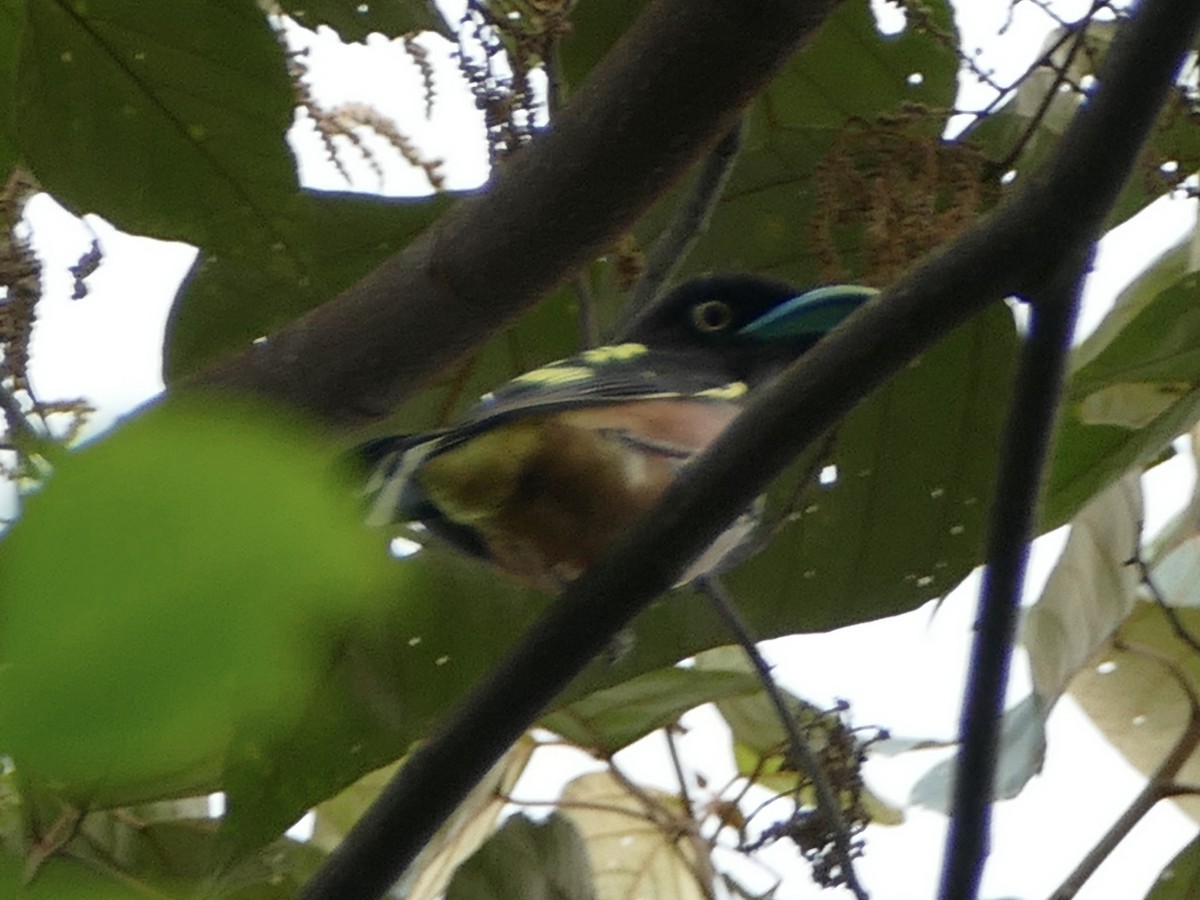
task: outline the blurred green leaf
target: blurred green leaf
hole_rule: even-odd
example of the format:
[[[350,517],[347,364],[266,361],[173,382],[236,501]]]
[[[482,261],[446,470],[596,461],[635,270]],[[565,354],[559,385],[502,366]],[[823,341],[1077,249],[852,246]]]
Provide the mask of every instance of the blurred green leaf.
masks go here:
[[[201,253],[178,291],[170,313],[164,345],[164,380],[171,383],[279,328],[348,287],[420,233],[451,204],[446,196],[412,199],[393,199],[343,193],[305,191],[299,196],[300,210],[306,225],[302,233],[320,235],[320,240],[285,242],[286,252],[273,249],[241,254]]]
[[[371,33],[378,33],[390,38],[396,38],[419,31],[436,31],[451,40],[454,36],[432,0],[374,0],[368,3],[361,0],[276,0],[281,10],[304,27],[314,30],[323,25],[332,28],[344,42],[364,42]]]
[[[1042,528],[1051,528],[1068,520],[1089,498],[1122,473],[1153,458],[1165,444],[1200,419],[1200,308],[1200,274],[1188,274],[1131,313],[1128,307],[1119,307],[1110,315],[1120,320],[1119,331],[1102,327],[1107,343],[1102,348],[1088,343],[1081,350],[1088,361],[1072,374],[1042,511]],[[1111,424],[1096,424],[1095,407],[1087,407],[1088,400],[1116,388],[1125,388],[1125,403],[1134,401],[1146,410],[1144,427],[1127,427]],[[1138,421],[1128,404],[1124,409],[1126,426],[1133,426]]]
[[[14,900],[145,900],[146,885],[123,883],[115,878],[97,872],[84,863],[61,859],[51,859],[41,866],[31,883],[25,884],[24,861],[4,856],[0,861],[0,896]]]
[[[605,755],[610,755],[653,731],[674,724],[683,713],[705,703],[756,691],[759,686],[755,677],[747,673],[722,671],[715,672],[673,667],[644,674],[609,689],[598,691],[542,717],[539,724],[580,746]]]
[[[283,49],[254,0],[177,0],[163,5],[131,0],[110,0],[102,4],[39,2],[29,4],[16,84],[15,130],[27,160],[43,187],[74,212],[98,212],[125,231],[169,239],[183,240],[234,255],[251,254],[294,239],[290,222],[297,188],[293,162],[283,138],[291,122],[294,97],[286,72]]]
[[[19,158],[13,114],[17,67],[25,18],[25,0],[0,0],[0,183],[7,179],[7,174]]]
[[[1156,883],[1146,896],[1145,900],[1200,900],[1200,837],[1196,837],[1181,850],[1161,872]]]
[[[523,900],[593,900],[597,895],[592,882],[587,848],[577,830],[565,816],[554,814],[541,822],[534,822],[523,815],[514,815],[457,870],[446,891],[446,900],[508,900],[519,897]]]
[[[380,598],[390,568],[359,523],[358,512],[344,487],[332,482],[326,459],[311,436],[239,401],[198,398],[161,405],[61,462],[46,490],[30,499],[22,518],[0,544],[0,680],[0,750],[14,757],[21,775],[92,808],[211,788],[233,747],[261,746],[294,726],[327,668],[336,638]]]
[[[243,850],[261,845],[321,801],[348,787],[368,772],[399,759],[501,659],[548,600],[544,595],[499,579],[481,567],[425,550],[413,558],[392,562],[391,602],[367,622],[347,623],[337,660],[320,672],[320,680],[300,715],[265,742],[253,732],[235,734],[221,782],[229,795],[225,829]],[[378,557],[383,560],[385,541],[377,536]]]

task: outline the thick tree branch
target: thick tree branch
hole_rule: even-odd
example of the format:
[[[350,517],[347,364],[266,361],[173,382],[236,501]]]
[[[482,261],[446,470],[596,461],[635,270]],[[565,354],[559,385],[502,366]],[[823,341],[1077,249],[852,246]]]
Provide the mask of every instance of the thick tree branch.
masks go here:
[[[422,236],[347,291],[254,346],[200,373],[185,384],[231,388],[309,412],[335,425],[356,427],[387,415],[435,375],[462,358],[579,267],[604,252],[733,124],[741,110],[769,81],[805,37],[811,35],[837,0],[656,0],[582,84],[552,129],[503,165],[486,193],[460,203]]]
[[[1146,0],[1111,49],[1095,94],[1076,116],[1047,166],[997,211],[951,245],[923,261],[879,297],[864,306],[753,400],[721,439],[691,465],[653,511],[638,522],[603,560],[573,583],[500,666],[455,710],[432,738],[416,751],[306,888],[305,900],[377,897],[401,871],[473,784],[586,664],[658,594],[670,588],[680,572],[796,456],[891,375],[991,303],[1011,294],[1033,294],[1062,264],[1095,237],[1129,173],[1200,22],[1200,6],[1185,0]]]
[[[990,816],[1003,709],[1031,539],[1035,526],[1043,475],[1049,455],[1082,285],[1093,255],[1090,243],[1063,260],[1059,275],[1029,299],[1034,303],[1032,331],[1025,345],[1006,426],[989,529],[986,566],[960,728],[960,750],[956,766],[952,816],[942,874],[941,900],[975,900],[990,835]]]

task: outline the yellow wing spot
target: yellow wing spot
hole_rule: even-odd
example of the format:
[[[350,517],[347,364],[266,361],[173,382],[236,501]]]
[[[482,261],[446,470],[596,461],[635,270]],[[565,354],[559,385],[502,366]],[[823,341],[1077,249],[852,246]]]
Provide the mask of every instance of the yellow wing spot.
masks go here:
[[[513,379],[513,383],[555,386],[588,380],[595,376],[592,369],[584,366],[567,366],[551,364],[551,365],[527,372]]]
[[[602,365],[606,363],[627,361],[642,356],[648,352],[646,345],[639,343],[625,343],[617,345],[604,346],[583,351],[580,355],[585,362],[595,365]]]
[[[694,397],[717,400],[735,400],[747,394],[748,388],[744,382],[736,381],[720,387],[707,389],[696,393]]]

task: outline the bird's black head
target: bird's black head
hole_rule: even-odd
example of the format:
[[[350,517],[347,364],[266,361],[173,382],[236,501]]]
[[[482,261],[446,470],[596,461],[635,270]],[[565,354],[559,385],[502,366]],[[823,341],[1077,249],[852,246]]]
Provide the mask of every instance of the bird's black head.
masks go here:
[[[741,329],[803,292],[783,282],[747,275],[716,275],[691,280],[674,289],[630,322],[619,337],[624,341],[635,341],[665,349],[671,347],[721,346],[742,341],[738,334]]]
[[[641,342],[658,350],[673,350],[716,357],[739,378],[759,379],[802,354],[855,309],[876,293],[873,289],[842,284],[803,291],[781,281],[746,275],[719,275],[695,279],[676,288],[629,323],[619,336],[620,340]]]

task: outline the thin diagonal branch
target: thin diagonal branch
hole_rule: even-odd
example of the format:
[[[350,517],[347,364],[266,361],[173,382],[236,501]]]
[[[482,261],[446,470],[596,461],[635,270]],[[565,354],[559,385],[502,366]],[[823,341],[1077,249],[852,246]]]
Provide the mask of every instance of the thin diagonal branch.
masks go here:
[[[817,756],[803,735],[774,678],[770,666],[760,652],[752,635],[739,614],[734,601],[719,580],[707,577],[699,582],[699,589],[708,596],[713,606],[748,658],[787,736],[790,751],[798,768],[809,780],[816,798],[818,815],[823,818],[826,832],[833,836],[835,856],[844,884],[858,900],[867,900],[868,895],[858,880],[853,865],[854,852],[851,836],[841,809],[841,805]]]
[[[643,274],[635,287],[624,314],[626,321],[640,314],[656,297],[706,229],[736,160],[740,148],[744,122],[739,121],[713,148],[700,166],[695,181],[670,225],[652,244]]]
[[[992,801],[1002,714],[1028,558],[1028,548],[1035,527],[1038,502],[1054,430],[1082,283],[1093,255],[1090,244],[1064,260],[1059,276],[1030,298],[1034,304],[1032,330],[1023,352],[1003,441],[994,503],[990,515],[987,558],[960,731],[961,748],[958,756],[948,838],[939,897],[943,900],[975,900],[989,842]]]

